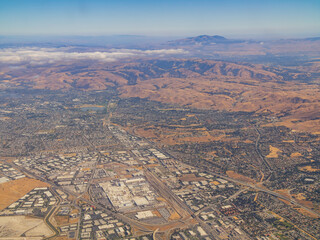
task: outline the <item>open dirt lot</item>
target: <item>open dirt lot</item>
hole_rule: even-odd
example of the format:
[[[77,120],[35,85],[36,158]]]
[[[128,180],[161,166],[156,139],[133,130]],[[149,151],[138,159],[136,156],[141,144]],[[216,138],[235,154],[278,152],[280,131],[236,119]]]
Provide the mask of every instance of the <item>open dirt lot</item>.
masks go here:
[[[0,184],[0,210],[2,210],[22,197],[30,191],[37,187],[45,187],[49,185],[45,183],[38,180],[25,177],[17,180],[15,180]]]
[[[0,239],[42,239],[48,237],[54,233],[47,226],[42,219],[23,216],[2,216],[0,219]],[[21,237],[24,233],[25,237]]]

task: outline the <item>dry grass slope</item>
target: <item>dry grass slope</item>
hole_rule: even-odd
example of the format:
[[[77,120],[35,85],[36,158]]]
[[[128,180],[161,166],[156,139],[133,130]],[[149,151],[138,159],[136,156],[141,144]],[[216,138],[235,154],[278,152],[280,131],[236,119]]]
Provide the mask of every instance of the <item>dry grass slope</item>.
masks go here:
[[[22,87],[38,89],[63,90],[77,89],[86,91],[116,88],[122,98],[138,97],[168,103],[173,103],[195,108],[231,111],[259,112],[267,112],[281,119],[274,125],[283,125],[298,131],[320,132],[320,90],[316,82],[305,83],[297,80],[301,78],[307,78],[309,73],[320,73],[317,63],[306,66],[285,69],[277,68],[267,68],[261,65],[245,64],[206,60],[150,60],[141,62],[123,63],[98,63],[86,65],[53,65],[49,67],[39,67],[15,69],[1,69],[6,84],[0,86],[7,87]],[[296,70],[293,74],[290,70]]]
[[[46,187],[49,185],[39,180],[38,180],[25,177],[17,180],[15,180],[0,184],[0,210],[4,209],[5,208],[16,201],[36,187]]]

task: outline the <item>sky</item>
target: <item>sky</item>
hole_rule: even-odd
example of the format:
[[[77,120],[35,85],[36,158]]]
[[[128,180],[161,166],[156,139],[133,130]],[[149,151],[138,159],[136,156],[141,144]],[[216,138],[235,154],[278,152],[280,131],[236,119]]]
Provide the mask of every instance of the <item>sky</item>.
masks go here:
[[[214,35],[221,35],[229,37],[305,37],[320,36],[320,0],[183,0],[79,0],[0,0],[0,35],[70,35],[93,36],[127,34],[132,35],[167,36],[191,36],[203,34]]]

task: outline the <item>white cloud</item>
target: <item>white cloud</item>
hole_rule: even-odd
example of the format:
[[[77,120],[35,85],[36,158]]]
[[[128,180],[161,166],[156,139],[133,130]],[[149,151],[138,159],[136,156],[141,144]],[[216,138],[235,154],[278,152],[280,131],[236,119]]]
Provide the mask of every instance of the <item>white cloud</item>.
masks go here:
[[[167,49],[149,50],[127,49],[111,49],[108,51],[84,52],[76,52],[72,51],[68,48],[7,48],[3,49],[0,49],[0,62],[8,64],[14,64],[25,63],[36,64],[53,63],[59,61],[89,60],[96,60],[100,61],[111,62],[123,59],[137,57],[156,56],[161,57],[169,55],[185,54],[187,51],[180,49]]]

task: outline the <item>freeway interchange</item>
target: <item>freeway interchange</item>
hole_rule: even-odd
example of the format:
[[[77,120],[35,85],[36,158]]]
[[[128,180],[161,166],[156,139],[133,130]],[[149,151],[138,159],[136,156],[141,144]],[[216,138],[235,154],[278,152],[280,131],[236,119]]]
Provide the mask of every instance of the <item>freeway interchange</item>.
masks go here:
[[[192,205],[177,194],[178,190],[172,189],[162,179],[164,175],[160,174],[158,166],[164,166],[164,170],[167,171],[166,161],[172,161],[178,166],[177,169],[181,167],[176,159],[168,153],[158,149],[145,139],[138,138],[138,141],[145,143],[144,147],[137,147],[136,138],[128,134],[124,130],[110,124],[108,119],[107,124],[109,129],[118,139],[121,145],[125,146],[127,152],[134,152],[134,154],[128,154],[129,158],[121,157],[119,152],[113,156],[112,153],[98,152],[91,165],[90,170],[90,174],[86,180],[86,184],[82,192],[73,191],[56,181],[59,177],[52,178],[51,173],[41,175],[36,173],[33,169],[26,167],[20,162],[7,162],[10,166],[20,171],[30,177],[37,179],[50,185],[54,192],[58,190],[67,195],[67,199],[73,198],[74,205],[84,203],[104,212],[113,217],[120,220],[126,224],[130,225],[131,229],[135,229],[137,236],[152,234],[154,239],[170,239],[172,234],[177,230],[182,229],[194,229],[194,225],[199,227],[199,233],[212,239],[220,239],[224,236],[228,236],[231,239],[251,239],[244,231],[238,231],[236,225],[230,232],[208,223],[195,214],[196,210],[192,209]],[[132,163],[135,169],[140,169],[136,174],[142,175],[146,182],[154,190],[156,195],[164,199],[164,206],[177,216],[176,219],[166,219],[166,222],[152,223],[138,219],[132,215],[128,214],[120,207],[116,209],[94,201],[95,197],[90,192],[90,187],[94,184],[98,185],[105,180],[100,180],[96,177],[101,167],[110,166],[107,164],[122,166],[121,171],[125,170],[126,165],[132,167]],[[256,184],[252,184],[225,176],[226,175],[218,174],[200,166],[188,167],[193,172],[201,175],[212,176],[235,184],[247,188],[242,190],[239,189],[230,196],[230,198],[237,197],[242,191],[252,190],[258,192],[263,192],[284,200],[292,202],[291,204],[315,214],[319,217],[318,213],[276,192],[267,189]],[[55,233],[54,237],[60,233],[50,220],[59,207],[61,200],[58,196],[59,200],[55,207],[49,212],[45,218],[46,222]],[[80,227],[82,215],[80,214],[79,224],[77,232],[77,239],[82,239]],[[135,211],[137,213],[145,211],[146,207],[137,207]],[[112,179],[113,183],[122,184],[120,179]],[[147,161],[141,156],[148,156],[150,161]],[[206,185],[205,180],[200,181],[200,183]],[[149,151],[149,155],[142,154]],[[112,195],[107,198],[115,205],[110,199]],[[96,148],[91,143],[92,149]],[[148,209],[153,209],[150,205]],[[225,231],[222,235],[221,230]],[[73,182],[76,176],[73,176]]]

